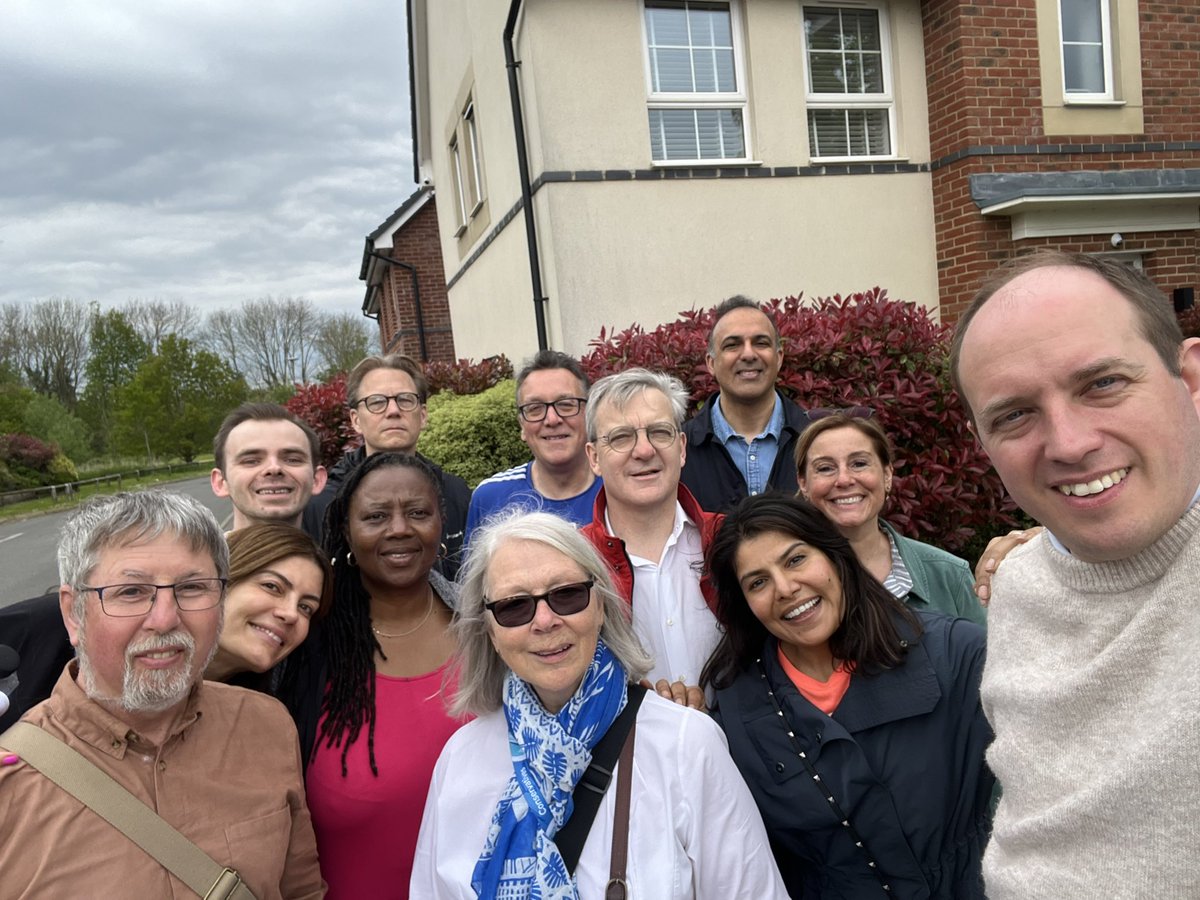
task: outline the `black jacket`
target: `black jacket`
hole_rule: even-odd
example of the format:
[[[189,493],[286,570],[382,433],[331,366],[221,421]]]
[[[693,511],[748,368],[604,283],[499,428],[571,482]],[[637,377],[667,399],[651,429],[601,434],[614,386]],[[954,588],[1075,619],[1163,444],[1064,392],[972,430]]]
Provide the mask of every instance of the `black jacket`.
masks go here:
[[[459,567],[471,492],[465,481],[458,476],[448,472],[421,454],[416,454],[425,462],[431,466],[441,479],[441,488],[445,510],[442,539],[447,548],[447,552],[437,566],[446,578],[454,581]],[[366,458],[365,446],[346,453],[329,471],[327,483],[320,493],[313,496],[303,513],[302,529],[321,544],[326,511],[341,485],[350,472]]]
[[[11,707],[0,719],[0,733],[16,722],[28,709],[48,698],[65,665],[76,656],[60,612],[59,598],[55,593],[15,603],[0,609],[0,643],[12,647],[20,656],[17,672],[18,686],[9,697]]]
[[[698,413],[683,425],[683,431],[687,439],[687,456],[681,475],[681,481],[695,497],[705,511],[725,513],[748,495],[748,489],[744,477],[723,445],[713,436],[712,413],[718,394],[712,394]],[[809,421],[806,413],[794,402],[781,395],[784,419],[777,456],[767,481],[768,488],[793,495],[797,489],[796,471],[793,456],[796,440]]]
[[[907,900],[982,900],[981,856],[990,831],[992,793],[995,781],[984,759],[992,733],[980,706],[979,687],[985,652],[985,631],[975,623],[934,614],[918,614],[924,632],[915,642],[906,623],[898,626],[911,641],[905,664],[869,677],[857,675],[831,717],[815,707],[798,692],[778,662],[776,638],[768,638],[761,657],[765,672],[753,663],[716,695],[714,714],[727,735],[730,753],[754,795],[791,896],[800,900],[825,900],[890,896]],[[799,754],[803,753],[822,781],[817,785]],[[779,716],[768,689],[772,689],[786,715]],[[847,819],[835,814],[830,796]],[[864,845],[855,844],[852,828]]]

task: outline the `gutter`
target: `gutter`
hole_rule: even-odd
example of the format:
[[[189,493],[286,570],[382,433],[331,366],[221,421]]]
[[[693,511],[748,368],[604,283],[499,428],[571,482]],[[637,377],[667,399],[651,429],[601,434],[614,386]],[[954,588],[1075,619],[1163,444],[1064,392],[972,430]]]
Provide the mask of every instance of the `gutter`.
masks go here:
[[[513,116],[520,184],[530,269],[539,351],[548,349],[548,342],[545,307],[548,301],[543,292],[536,227],[532,202],[532,192],[522,107],[517,72],[521,63],[515,57],[513,38],[522,0],[512,0],[503,34],[503,40],[509,90]]]
[[[410,273],[414,303],[421,362],[428,362],[427,342],[418,282],[417,271],[415,267],[373,249],[368,246],[365,251],[366,255],[380,260],[389,265],[394,265],[406,270]],[[369,315],[364,308],[364,315],[370,318],[377,318]]]

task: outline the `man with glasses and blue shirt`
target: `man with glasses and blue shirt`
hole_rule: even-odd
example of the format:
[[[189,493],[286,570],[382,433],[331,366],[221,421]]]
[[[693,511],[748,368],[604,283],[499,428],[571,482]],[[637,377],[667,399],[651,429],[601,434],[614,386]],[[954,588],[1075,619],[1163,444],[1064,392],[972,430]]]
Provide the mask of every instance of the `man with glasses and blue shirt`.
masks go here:
[[[586,416],[588,437],[587,452],[593,471],[605,481],[595,501],[592,521],[582,529],[613,571],[615,585],[632,606],[634,631],[656,662],[647,679],[662,696],[700,708],[704,697],[698,686],[700,671],[721,638],[715,612],[715,591],[702,575],[704,552],[721,521],[721,516],[703,511],[689,490],[680,483],[680,472],[687,456],[686,439],[681,430],[689,394],[677,378],[637,367],[602,379],[591,388]]]
[[[721,303],[716,310],[705,363],[720,388],[683,427],[689,448],[681,479],[705,510],[725,513],[742,499],[772,489],[794,494],[798,487],[792,454],[796,440],[809,421],[803,409],[777,392],[776,384],[783,358],[781,339],[776,324],[755,301],[737,294]]]
[[[192,498],[175,493],[151,491],[94,498],[81,506],[64,526],[58,549],[60,612],[76,651],[47,700],[30,710],[14,729],[0,736],[0,812],[6,835],[0,842],[0,871],[5,885],[26,896],[92,896],[98,893],[147,898],[194,896],[196,877],[185,883],[98,813],[117,806],[98,797],[106,776],[125,790],[135,828],[149,834],[153,813],[210,858],[215,885],[229,878],[220,869],[233,870],[255,897],[319,898],[325,894],[306,800],[296,731],[284,707],[266,695],[201,679],[217,647],[228,564],[226,541],[213,514]],[[96,789],[85,803],[42,772],[54,772],[50,752],[38,749],[41,742],[67,756],[62,766]]]
[[[590,466],[585,447],[587,438],[584,413],[590,384],[579,362],[563,353],[544,349],[527,362],[518,373],[516,392],[521,438],[529,447],[533,460],[498,473],[482,481],[472,494],[466,525],[467,537],[490,516],[515,505],[552,513],[581,526],[591,521],[594,502],[602,483]]]
[[[378,452],[391,451],[417,455],[431,465],[440,477],[445,513],[442,540],[446,550],[438,565],[442,574],[453,580],[458,569],[465,530],[470,491],[463,478],[443,470],[432,461],[416,453],[416,445],[427,420],[428,383],[419,363],[402,353],[383,356],[370,356],[358,363],[347,376],[346,392],[352,428],[363,437],[362,446],[348,452],[329,471],[325,488],[311,500],[304,512],[303,529],[318,541],[322,539],[325,512],[341,484],[351,471],[368,456]]]

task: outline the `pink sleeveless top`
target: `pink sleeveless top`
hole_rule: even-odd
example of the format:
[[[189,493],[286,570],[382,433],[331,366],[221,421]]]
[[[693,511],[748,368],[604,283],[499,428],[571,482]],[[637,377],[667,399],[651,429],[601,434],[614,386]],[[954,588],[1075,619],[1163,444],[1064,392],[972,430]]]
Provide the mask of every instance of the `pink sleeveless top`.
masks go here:
[[[348,900],[352,898],[407,898],[414,852],[433,768],[446,740],[465,720],[450,719],[445,709],[442,679],[449,662],[433,672],[407,679],[376,674],[376,712],[374,750],[379,776],[371,774],[368,752],[368,733],[365,725],[347,754],[347,775],[341,776],[341,747],[326,748],[322,740],[306,774],[307,798],[316,835],[322,875],[329,886],[327,900]],[[445,697],[452,694],[455,684],[446,685]]]

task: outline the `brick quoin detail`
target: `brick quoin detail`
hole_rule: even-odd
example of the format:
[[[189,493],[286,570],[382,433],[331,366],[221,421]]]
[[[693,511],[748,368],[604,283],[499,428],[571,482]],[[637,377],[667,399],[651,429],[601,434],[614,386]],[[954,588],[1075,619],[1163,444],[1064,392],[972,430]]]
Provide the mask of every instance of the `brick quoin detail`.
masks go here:
[[[942,321],[953,322],[963,310],[985,276],[1006,259],[1042,246],[1089,253],[1112,250],[1107,233],[1012,241],[1009,218],[984,219],[970,196],[969,176],[982,173],[1096,171],[1200,167],[1200,152],[1185,150],[1133,152],[1009,153],[981,156],[962,155],[975,148],[1015,147],[1068,144],[1082,148],[1088,145],[1196,141],[1200,115],[1200,9],[1195,2],[1139,0],[1139,12],[1145,132],[1141,134],[1046,136],[1043,123],[1036,0],[925,0],[922,10],[928,88],[936,249]],[[1145,271],[1165,293],[1179,287],[1200,286],[1197,233],[1193,231],[1126,233],[1122,250],[1144,252]]]
[[[423,360],[420,347],[420,332],[412,286],[412,272],[397,265],[390,266],[381,287],[379,321],[382,347],[388,352],[401,352],[419,360],[453,363],[456,359],[435,205],[431,200],[425,203],[393,236],[392,258],[416,269],[427,355]]]

